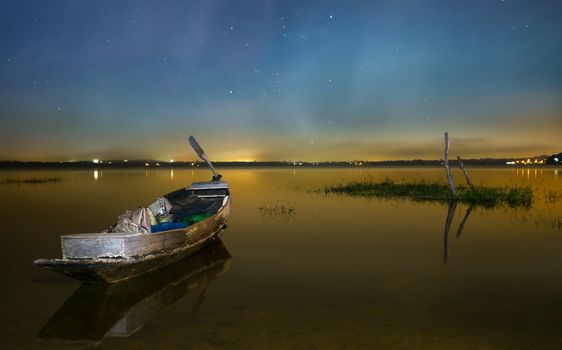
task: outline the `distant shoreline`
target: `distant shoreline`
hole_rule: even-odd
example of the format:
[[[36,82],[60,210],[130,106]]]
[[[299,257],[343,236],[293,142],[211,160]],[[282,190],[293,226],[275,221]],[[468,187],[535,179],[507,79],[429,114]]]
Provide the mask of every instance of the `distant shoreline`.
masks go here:
[[[107,161],[99,163],[94,163],[90,161],[66,162],[28,162],[6,161],[0,162],[0,170],[23,169],[132,169],[188,169],[205,168],[206,164],[200,161],[163,162],[150,160],[152,161]],[[365,168],[388,167],[438,167],[443,166],[442,160],[398,160],[396,161],[355,161],[351,162],[347,161],[329,162],[283,162],[279,161],[271,162],[212,162],[217,168]],[[510,162],[514,159],[463,159],[464,165],[483,167],[522,168],[547,168],[560,166],[556,164],[506,164],[506,162]],[[450,164],[456,166],[458,162],[451,159]]]

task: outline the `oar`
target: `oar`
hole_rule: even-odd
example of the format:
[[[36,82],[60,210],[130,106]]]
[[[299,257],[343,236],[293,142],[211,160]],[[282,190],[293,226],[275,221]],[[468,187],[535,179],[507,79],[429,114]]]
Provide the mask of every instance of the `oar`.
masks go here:
[[[213,176],[212,181],[220,181],[222,175],[218,174],[214,167],[213,166],[210,160],[193,136],[189,135],[188,141],[192,147],[201,159],[205,161],[210,168],[213,173]]]

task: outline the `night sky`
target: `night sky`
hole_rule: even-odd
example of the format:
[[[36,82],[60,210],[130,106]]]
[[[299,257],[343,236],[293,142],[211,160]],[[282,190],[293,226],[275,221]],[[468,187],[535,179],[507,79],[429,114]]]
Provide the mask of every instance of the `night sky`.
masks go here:
[[[194,159],[194,153],[187,147],[187,135],[195,135],[213,160],[373,160],[427,158],[442,158],[443,131],[448,130],[452,138],[451,153],[465,158],[542,155],[562,151],[562,1],[468,1],[212,1],[19,1],[0,1],[0,160],[140,159]]]

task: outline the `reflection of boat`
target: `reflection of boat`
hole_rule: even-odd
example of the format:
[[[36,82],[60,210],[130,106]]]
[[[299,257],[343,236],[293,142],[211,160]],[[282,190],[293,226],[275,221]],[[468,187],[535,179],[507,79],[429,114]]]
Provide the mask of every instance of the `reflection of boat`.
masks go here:
[[[217,174],[204,152],[191,136],[190,142],[201,158],[208,162],[214,174],[212,181],[193,183],[190,187],[179,189],[160,198],[148,208],[140,208],[134,211],[129,211],[120,217],[119,223],[108,232],[65,235],[61,237],[62,259],[40,259],[33,262],[40,266],[85,281],[111,283],[130,278],[162,267],[192,254],[211,242],[225,226],[230,213],[231,200],[228,184],[220,180],[221,175]],[[151,220],[158,224],[151,227]]]
[[[98,342],[107,336],[128,336],[136,331],[165,308],[181,299],[189,289],[202,287],[203,294],[211,281],[229,271],[230,254],[219,239],[213,245],[202,251],[188,258],[165,267],[159,270],[115,284],[84,284],[75,291],[63,304],[39,333],[38,338],[44,340],[70,342]],[[202,298],[202,294],[194,308],[198,308]]]

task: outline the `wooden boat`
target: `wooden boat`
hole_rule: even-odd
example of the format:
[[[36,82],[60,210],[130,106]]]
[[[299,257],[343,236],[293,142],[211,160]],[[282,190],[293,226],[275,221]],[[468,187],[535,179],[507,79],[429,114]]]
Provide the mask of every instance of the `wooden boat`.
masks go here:
[[[230,214],[231,201],[228,184],[220,180],[221,176],[215,170],[204,152],[191,135],[189,141],[200,157],[207,162],[214,174],[212,181],[194,183],[189,187],[180,189],[164,196],[172,206],[174,211],[192,215],[197,214],[205,214],[206,218],[187,227],[152,233],[130,232],[89,233],[65,235],[61,236],[62,259],[41,259],[33,261],[36,265],[83,281],[103,283],[112,283],[127,279],[162,267],[182,259],[201,249],[213,241],[219,232],[225,227]]]
[[[98,344],[106,337],[127,337],[136,332],[164,310],[184,297],[189,290],[200,289],[200,294],[193,306],[191,312],[194,317],[205,297],[205,293],[211,282],[229,271],[231,256],[221,241],[218,239],[207,248],[187,258],[158,270],[116,284],[94,284],[84,283],[64,302],[38,334],[38,340],[52,342]]]

